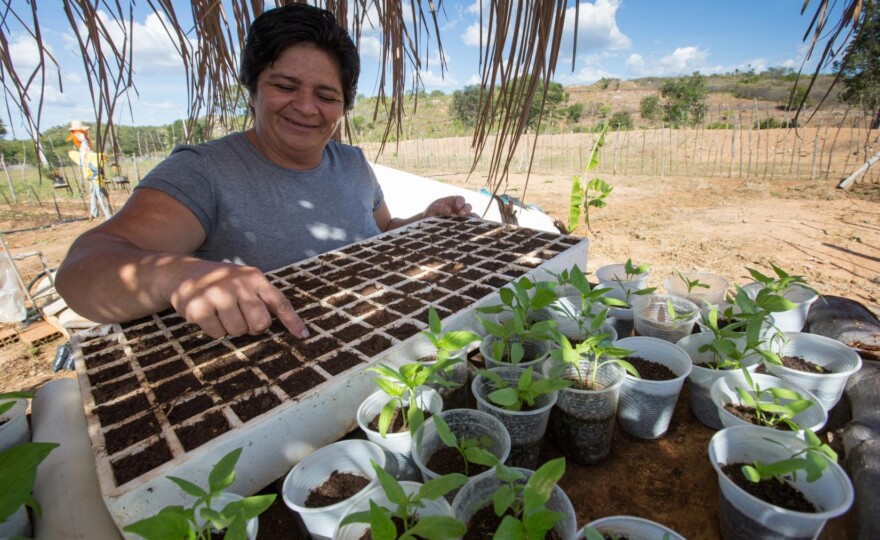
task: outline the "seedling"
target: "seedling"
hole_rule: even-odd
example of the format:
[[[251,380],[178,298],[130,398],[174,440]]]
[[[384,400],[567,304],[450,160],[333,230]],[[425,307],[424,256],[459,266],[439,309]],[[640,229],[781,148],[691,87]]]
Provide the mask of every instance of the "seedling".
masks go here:
[[[754,280],[762,285],[763,289],[768,291],[773,294],[782,295],[786,292],[789,287],[796,284],[800,286],[815,292],[813,288],[809,286],[803,276],[795,275],[791,275],[774,264],[770,263],[776,277],[765,275],[755,269],[747,268],[746,269]]]
[[[507,410],[514,411],[519,411],[526,407],[534,407],[536,399],[542,395],[551,393],[571,385],[570,381],[555,377],[545,377],[534,379],[531,365],[519,377],[515,387],[503,379],[496,373],[489,370],[482,370],[477,372],[490,381],[495,390],[487,395],[489,401]]]
[[[429,365],[420,363],[406,363],[397,370],[384,364],[379,364],[368,369],[384,377],[374,379],[375,384],[386,394],[392,398],[381,410],[378,421],[379,433],[384,439],[389,428],[395,411],[399,409],[403,417],[403,429],[415,432],[424,421],[424,413],[417,403],[417,388],[431,380],[443,385],[452,384],[436,375],[444,372],[454,364],[455,360],[450,358],[446,358]]]
[[[604,309],[598,313],[594,314],[594,306],[598,304],[603,306],[626,307],[626,302],[606,295],[612,288],[592,288],[583,272],[576,265],[570,270],[565,270],[559,274],[553,274],[559,285],[568,285],[578,291],[580,299],[579,309],[573,310],[566,304],[559,302],[552,303],[551,308],[577,324],[579,340],[585,338],[588,334],[595,333],[607,317],[608,310]]]
[[[666,305],[667,311],[670,317],[670,323],[676,323],[680,321],[686,321],[694,316],[694,312],[690,310],[677,311],[674,306],[671,300],[667,299]]]
[[[542,539],[558,522],[564,518],[564,514],[550,510],[547,506],[553,490],[565,471],[565,458],[557,458],[544,464],[524,483],[525,475],[518,470],[499,464],[495,466],[496,476],[502,483],[492,496],[491,500],[496,516],[503,518],[493,538],[517,540]]]
[[[625,277],[616,276],[612,279],[618,284],[619,288],[625,296],[624,301],[627,307],[632,308],[632,303],[631,298],[634,296],[643,296],[651,294],[656,291],[656,287],[651,287],[639,289],[634,289],[624,286],[624,283],[632,281],[635,276],[645,273],[651,268],[652,263],[645,263],[637,265],[633,264],[631,259],[628,259],[624,265],[624,271]]]
[[[534,317],[534,312],[548,307],[559,299],[551,284],[544,282],[536,284],[524,276],[513,284],[513,288],[505,287],[498,291],[502,304],[477,308],[478,312],[490,314],[507,313],[502,323],[498,323],[479,317],[478,318],[487,332],[496,338],[492,344],[492,357],[498,361],[506,361],[516,366],[524,357],[523,342],[532,340],[537,341],[551,339],[556,322],[551,320],[538,321]]]
[[[778,429],[779,425],[783,424],[793,431],[798,431],[802,428],[792,419],[797,415],[815,405],[813,401],[790,389],[775,387],[763,389],[755,382],[747,370],[743,369],[744,376],[748,385],[752,392],[740,386],[736,386],[736,392],[741,404],[746,407],[753,408],[758,425]]]
[[[589,232],[591,232],[590,215],[590,208],[604,208],[606,204],[605,200],[613,190],[613,186],[598,177],[591,180],[587,183],[585,189],[581,187],[587,176],[599,163],[599,150],[605,143],[605,136],[607,128],[607,122],[593,146],[583,174],[583,178],[577,175],[573,175],[569,205],[569,214],[568,231],[575,231],[583,208],[584,220]]]
[[[450,331],[443,333],[442,330],[441,320],[434,307],[430,305],[428,318],[429,326],[428,330],[423,331],[420,333],[428,338],[436,349],[435,355],[437,360],[444,360],[454,353],[458,352],[474,342],[480,341],[481,337],[476,333],[469,331]]]
[[[552,370],[553,378],[558,378],[568,365],[574,368],[579,386],[583,388],[596,388],[597,375],[602,366],[614,363],[618,364],[635,377],[639,377],[637,370],[632,364],[624,359],[636,352],[615,346],[607,341],[608,334],[598,334],[589,337],[573,347],[565,336],[558,336],[559,348],[551,351],[551,357],[560,363]],[[587,361],[590,365],[590,374],[584,373],[581,364]]]
[[[790,458],[770,463],[756,461],[751,465],[744,465],[741,470],[746,479],[752,482],[758,482],[773,479],[784,482],[784,478],[790,475],[792,479],[797,480],[798,471],[805,471],[807,482],[813,482],[819,479],[827,468],[829,460],[836,463],[838,458],[837,454],[826,444],[822,443],[818,436],[812,431],[808,429],[804,431],[807,447],[792,454]],[[775,440],[767,438],[766,440],[787,448],[786,446]]]
[[[469,464],[483,465],[489,467],[495,466],[499,462],[498,458],[487,449],[492,446],[493,441],[489,436],[484,436],[477,438],[470,438],[462,436],[461,439],[457,438],[440,415],[435,415],[432,417],[439,437],[447,447],[454,448],[458,451],[462,458],[464,463],[464,474],[469,477]]]
[[[212,531],[226,531],[224,537],[228,540],[244,540],[246,536],[246,527],[248,520],[258,516],[272,504],[276,495],[253,496],[229,503],[219,511],[211,506],[212,500],[224,492],[235,480],[235,467],[243,449],[238,448],[224,456],[212,469],[209,474],[207,490],[185,479],[169,476],[168,479],[178,485],[182,491],[197,499],[191,507],[173,506],[165,506],[156,515],[136,522],[124,527],[123,531],[138,535],[147,540],[161,540],[169,538],[182,538],[208,540],[212,539]]]
[[[710,363],[700,364],[715,369],[730,370],[739,368],[749,349],[744,347],[740,349],[737,344],[736,339],[742,339],[745,335],[737,330],[745,323],[741,321],[729,324],[721,329],[718,324],[718,309],[713,306],[704,322],[706,327],[710,330],[713,336],[713,341],[700,346],[698,350],[702,353],[712,351],[713,359]]]
[[[429,540],[441,540],[459,538],[466,532],[466,527],[461,521],[449,516],[419,516],[418,509],[424,508],[424,501],[435,500],[460,487],[469,480],[466,476],[456,473],[443,476],[429,481],[420,486],[416,492],[408,495],[396,479],[375,462],[371,461],[382,489],[394,509],[385,508],[370,500],[370,510],[349,514],[340,523],[340,527],[354,523],[369,523],[371,539],[380,540],[410,540],[418,538]],[[402,531],[399,532],[393,518],[402,524]]]
[[[687,291],[688,295],[692,294],[694,289],[698,288],[702,288],[709,289],[710,287],[709,285],[701,282],[697,279],[692,280],[688,279],[684,274],[677,270],[676,271],[677,276],[683,281],[686,286]]]

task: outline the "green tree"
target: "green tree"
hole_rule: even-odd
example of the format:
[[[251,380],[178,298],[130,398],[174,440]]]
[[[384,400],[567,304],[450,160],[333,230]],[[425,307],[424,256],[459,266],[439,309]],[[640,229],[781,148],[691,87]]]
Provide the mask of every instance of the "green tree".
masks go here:
[[[643,98],[640,102],[640,117],[645,120],[652,121],[660,120],[661,114],[660,96],[653,94]]]
[[[7,133],[7,130],[5,125],[2,119],[0,119],[0,137],[4,137]]]
[[[476,85],[468,85],[462,90],[456,90],[452,96],[452,106],[450,110],[452,117],[459,121],[464,125],[469,127],[473,126],[477,117],[481,90],[480,86]]]
[[[628,111],[619,111],[614,113],[609,120],[609,129],[614,130],[631,130],[634,128],[634,124],[632,116]]]
[[[580,103],[575,103],[565,108],[564,113],[565,118],[568,122],[575,123],[579,121],[583,113],[584,108],[584,104]]]
[[[840,94],[839,99],[847,103],[861,106],[863,110],[872,114],[873,118],[871,125],[872,129],[880,128],[880,6],[875,2],[866,2],[862,4],[866,12],[862,29],[850,43],[844,55],[844,63],[835,62],[835,69],[840,70],[844,87],[844,91]]]
[[[661,96],[664,100],[664,120],[678,127],[682,125],[692,126],[700,123],[705,115],[707,108],[706,102],[708,93],[705,78],[696,71],[691,77],[666,81],[661,89]]]

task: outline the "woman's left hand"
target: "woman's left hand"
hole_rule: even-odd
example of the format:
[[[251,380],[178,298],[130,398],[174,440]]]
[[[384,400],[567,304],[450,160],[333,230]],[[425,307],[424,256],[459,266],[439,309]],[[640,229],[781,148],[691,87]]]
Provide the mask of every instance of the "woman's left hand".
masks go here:
[[[424,217],[443,216],[450,216],[465,217],[471,214],[472,208],[462,196],[447,196],[434,201],[428,206],[424,212]]]

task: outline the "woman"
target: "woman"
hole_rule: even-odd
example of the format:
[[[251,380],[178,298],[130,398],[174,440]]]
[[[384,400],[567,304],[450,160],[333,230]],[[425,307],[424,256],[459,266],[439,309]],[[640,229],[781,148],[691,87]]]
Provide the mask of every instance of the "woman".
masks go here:
[[[376,178],[359,149],[330,141],[345,111],[352,108],[360,66],[356,46],[328,11],[297,3],[265,12],[252,23],[242,55],[240,81],[249,90],[249,105],[256,119],[252,129],[197,146],[180,146],[143,179],[126,204],[112,219],[85,233],[74,242],[56,277],[56,288],[75,312],[100,323],[130,320],[171,307],[212,336],[256,334],[268,329],[273,313],[294,335],[305,339],[310,334],[286,297],[266,279],[263,273],[429,216],[470,214],[471,208],[461,197],[447,197],[433,202],[422,213],[407,219],[392,218]]]

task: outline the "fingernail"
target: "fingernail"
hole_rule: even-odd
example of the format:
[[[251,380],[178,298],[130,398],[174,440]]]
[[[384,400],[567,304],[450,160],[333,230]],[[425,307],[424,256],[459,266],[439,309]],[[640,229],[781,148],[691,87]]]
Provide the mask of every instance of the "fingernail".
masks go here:
[[[310,335],[310,333],[306,327],[301,333],[301,338],[305,339],[309,337]]]

